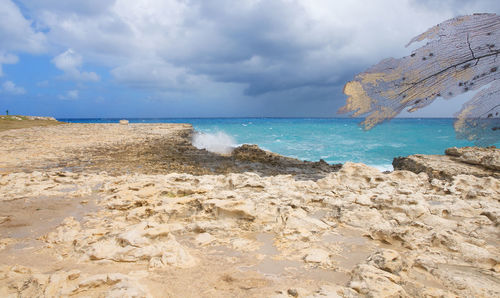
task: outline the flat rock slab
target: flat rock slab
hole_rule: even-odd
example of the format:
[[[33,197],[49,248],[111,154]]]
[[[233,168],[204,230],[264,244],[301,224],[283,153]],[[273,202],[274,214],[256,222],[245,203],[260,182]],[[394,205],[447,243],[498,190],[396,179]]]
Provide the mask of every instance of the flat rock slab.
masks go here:
[[[407,170],[416,173],[425,172],[430,178],[443,179],[450,179],[455,176],[460,174],[471,175],[478,177],[500,177],[500,149],[493,147],[486,148],[470,147],[462,148],[450,148],[446,150],[446,155],[428,155],[418,154],[405,157],[398,157],[394,159],[393,164],[395,170]]]

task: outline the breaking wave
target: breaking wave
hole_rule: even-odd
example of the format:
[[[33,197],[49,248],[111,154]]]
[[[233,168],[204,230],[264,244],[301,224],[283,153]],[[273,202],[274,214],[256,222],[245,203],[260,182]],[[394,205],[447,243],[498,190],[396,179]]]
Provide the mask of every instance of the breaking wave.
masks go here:
[[[223,154],[227,154],[231,153],[234,148],[236,147],[236,143],[233,137],[223,132],[209,133],[204,133],[198,132],[194,135],[192,143],[195,147],[199,149],[205,149],[211,152]]]

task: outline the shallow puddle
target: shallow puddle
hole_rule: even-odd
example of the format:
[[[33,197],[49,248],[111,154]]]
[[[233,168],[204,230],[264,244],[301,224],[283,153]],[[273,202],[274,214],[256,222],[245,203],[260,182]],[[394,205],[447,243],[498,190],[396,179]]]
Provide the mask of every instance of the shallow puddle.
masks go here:
[[[1,263],[14,265],[16,264],[53,270],[64,262],[59,259],[53,252],[46,256],[45,252],[46,243],[39,238],[54,230],[66,218],[72,216],[78,221],[83,222],[86,215],[100,209],[97,205],[95,196],[90,197],[69,198],[59,197],[40,197],[20,199],[0,202],[0,216],[8,217],[8,220],[0,224],[0,238],[12,238],[12,242],[0,251],[0,257]],[[82,205],[81,201],[88,202]]]
[[[366,237],[362,236],[361,232],[357,230],[349,228],[339,228],[332,232],[325,233],[322,238],[322,242],[333,244],[339,246],[342,250],[341,254],[334,256],[333,260],[337,266],[346,271],[352,270],[356,265],[365,261],[366,259],[377,247],[374,243],[370,243]]]
[[[263,260],[256,265],[247,267],[239,267],[242,269],[250,270],[254,270],[266,275],[284,275],[288,273],[291,273],[300,269],[304,265],[303,262],[288,260],[279,260],[273,259],[268,256],[266,256]]]
[[[0,202],[0,216],[8,217],[8,220],[0,224],[0,234],[2,237],[19,238],[26,238],[24,237],[36,238],[45,234],[51,231],[56,227],[67,217],[71,216],[80,221],[85,215],[98,209],[93,198],[73,198],[51,197],[40,197],[36,198],[31,198]],[[80,203],[85,200],[85,204]]]
[[[275,236],[271,233],[259,233],[255,235],[256,240],[261,243],[263,244],[259,249],[257,252],[263,254],[272,256],[279,255],[279,251],[278,250],[274,245],[274,238]]]

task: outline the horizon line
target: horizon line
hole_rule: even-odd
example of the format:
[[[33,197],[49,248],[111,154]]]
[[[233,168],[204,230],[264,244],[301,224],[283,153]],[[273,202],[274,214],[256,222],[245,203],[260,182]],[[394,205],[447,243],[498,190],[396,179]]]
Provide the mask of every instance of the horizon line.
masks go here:
[[[344,119],[361,120],[365,117],[292,117],[266,116],[262,117],[258,116],[225,116],[220,117],[53,117],[59,119],[65,119],[69,120],[74,119],[106,119],[119,120],[123,119],[127,120],[136,119]],[[396,117],[389,120],[404,119],[458,119],[455,117]]]

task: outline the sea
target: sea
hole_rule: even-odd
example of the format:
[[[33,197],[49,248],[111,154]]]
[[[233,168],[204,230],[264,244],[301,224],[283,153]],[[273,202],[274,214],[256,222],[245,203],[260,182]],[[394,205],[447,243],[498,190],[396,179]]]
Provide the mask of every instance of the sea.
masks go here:
[[[197,132],[194,142],[195,146],[218,152],[224,152],[229,148],[244,144],[256,144],[261,148],[287,156],[310,161],[318,161],[322,159],[329,163],[360,162],[377,168],[382,171],[393,170],[392,163],[394,157],[416,154],[443,154],[445,149],[450,147],[473,146],[472,142],[456,138],[453,126],[454,119],[448,118],[397,118],[379,125],[367,131],[358,125],[363,119],[343,118],[134,118],[126,118],[132,123],[191,123]],[[120,119],[106,118],[95,118],[93,119],[57,119],[64,122],[81,123],[117,123]]]

